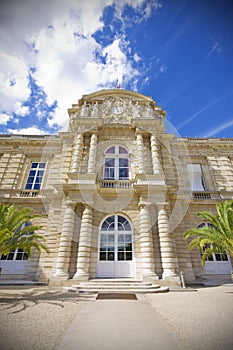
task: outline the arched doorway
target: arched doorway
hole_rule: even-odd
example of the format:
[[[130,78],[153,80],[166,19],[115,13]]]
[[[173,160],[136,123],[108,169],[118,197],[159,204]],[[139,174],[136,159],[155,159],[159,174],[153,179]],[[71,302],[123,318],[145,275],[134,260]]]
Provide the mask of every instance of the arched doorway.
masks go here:
[[[134,277],[134,262],[133,255],[134,257],[133,244],[133,234],[132,227],[129,221],[123,216],[118,214],[116,215],[112,215],[106,218],[100,227],[99,242],[98,262],[98,266],[97,277],[109,278]]]

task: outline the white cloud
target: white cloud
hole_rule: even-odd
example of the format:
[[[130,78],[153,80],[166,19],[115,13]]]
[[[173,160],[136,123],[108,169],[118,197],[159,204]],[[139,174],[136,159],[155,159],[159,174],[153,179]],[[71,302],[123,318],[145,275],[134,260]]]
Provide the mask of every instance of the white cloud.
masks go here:
[[[112,38],[112,42],[104,47],[97,42],[93,35],[97,30],[101,30],[104,24],[102,18],[104,7],[114,4],[114,0],[92,0],[88,1],[82,0],[52,0],[48,1],[24,0],[10,0],[1,5],[0,24],[0,38],[2,53],[0,60],[0,112],[5,113],[9,116],[15,112],[22,117],[28,115],[29,109],[22,104],[29,99],[31,91],[29,83],[29,72],[45,95],[43,103],[50,106],[56,102],[57,104],[56,110],[48,115],[47,122],[50,127],[67,125],[67,109],[84,94],[103,88],[113,87],[117,79],[126,83],[130,81],[136,91],[139,73],[135,66],[141,59],[137,52],[131,53],[130,44],[123,35]],[[148,19],[154,10],[161,6],[158,0],[145,1],[141,0],[120,0],[116,2],[116,14],[121,13],[125,4],[131,6],[138,14],[138,22]],[[106,62],[97,59],[95,55],[96,50],[105,58]],[[44,110],[40,111],[38,106],[37,116],[39,120],[44,117]],[[33,133],[34,127],[30,129],[18,129],[17,133],[29,130]],[[4,124],[11,120],[4,117]],[[122,30],[124,30],[123,17],[122,19]]]
[[[25,128],[13,129],[8,129],[8,132],[12,134],[14,134],[21,135],[19,134],[26,135],[43,135],[47,134],[46,132],[40,129],[36,126],[32,126],[32,127]]]
[[[29,85],[28,68],[26,64],[22,58],[18,57],[14,54],[12,55],[2,52],[0,54],[0,63],[1,61],[0,70],[0,91],[1,111],[10,114],[18,109],[20,104],[28,99],[30,92]]]
[[[201,137],[211,137],[216,135],[224,130],[225,130],[233,126],[233,120],[231,120],[212,129],[207,133],[203,136]]]
[[[11,120],[12,120],[13,117],[8,115],[4,113],[0,113],[0,125],[7,125],[7,123]]]

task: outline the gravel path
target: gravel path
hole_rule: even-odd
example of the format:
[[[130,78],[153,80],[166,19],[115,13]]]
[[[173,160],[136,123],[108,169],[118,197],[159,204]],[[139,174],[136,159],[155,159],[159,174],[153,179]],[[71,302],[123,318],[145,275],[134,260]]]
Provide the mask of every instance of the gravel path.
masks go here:
[[[51,350],[56,348],[60,341],[64,332],[78,312],[83,303],[82,299],[77,297],[76,293],[68,293],[61,290],[51,289],[47,287],[28,288],[24,287],[14,287],[14,289],[2,288],[1,286],[0,291],[0,346],[1,350],[27,350],[31,349],[36,350]]]
[[[164,294],[148,294],[146,298],[161,316],[175,332],[183,343],[186,349],[199,350],[233,350],[233,284],[215,287],[211,287],[199,288],[195,291],[189,291],[171,292]]]
[[[80,297],[77,294],[47,287],[14,287],[10,289],[7,287],[0,287],[0,346],[1,350],[55,350],[57,346],[60,342],[65,331],[84,303],[88,300],[94,302],[95,298],[86,296]],[[233,284],[216,287],[199,288],[195,291],[180,291],[158,294],[149,294],[142,296],[144,300],[150,303],[178,336],[184,345],[185,349],[196,350],[231,350],[233,347]]]

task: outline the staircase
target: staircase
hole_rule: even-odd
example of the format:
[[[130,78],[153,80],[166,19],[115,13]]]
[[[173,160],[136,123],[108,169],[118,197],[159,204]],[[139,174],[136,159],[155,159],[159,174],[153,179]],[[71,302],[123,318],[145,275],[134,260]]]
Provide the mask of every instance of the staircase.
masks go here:
[[[154,284],[149,282],[144,282],[140,280],[128,279],[93,279],[87,282],[81,282],[77,285],[75,284],[70,287],[64,288],[68,291],[83,293],[144,293],[160,293],[169,291],[169,287],[162,287],[158,284]]]

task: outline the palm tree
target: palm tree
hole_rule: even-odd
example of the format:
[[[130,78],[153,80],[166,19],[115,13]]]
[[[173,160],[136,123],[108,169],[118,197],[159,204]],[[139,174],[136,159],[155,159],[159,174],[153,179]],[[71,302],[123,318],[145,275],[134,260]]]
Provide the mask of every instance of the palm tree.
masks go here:
[[[32,252],[32,247],[42,252],[42,250],[49,252],[45,244],[44,245],[45,240],[44,236],[36,233],[34,233],[42,227],[40,226],[31,225],[30,222],[32,219],[39,216],[34,213],[32,209],[28,208],[20,208],[12,204],[5,205],[0,202],[0,254],[6,255],[16,249],[21,249],[31,256]]]
[[[233,258],[233,200],[227,200],[216,205],[217,215],[206,211],[200,212],[197,215],[205,220],[208,225],[202,225],[197,228],[193,228],[188,230],[183,236],[187,239],[191,237],[192,241],[188,244],[191,251],[194,247],[199,247],[202,252],[202,264],[204,265],[207,257],[212,255],[212,253],[220,253],[224,254],[227,252]]]

